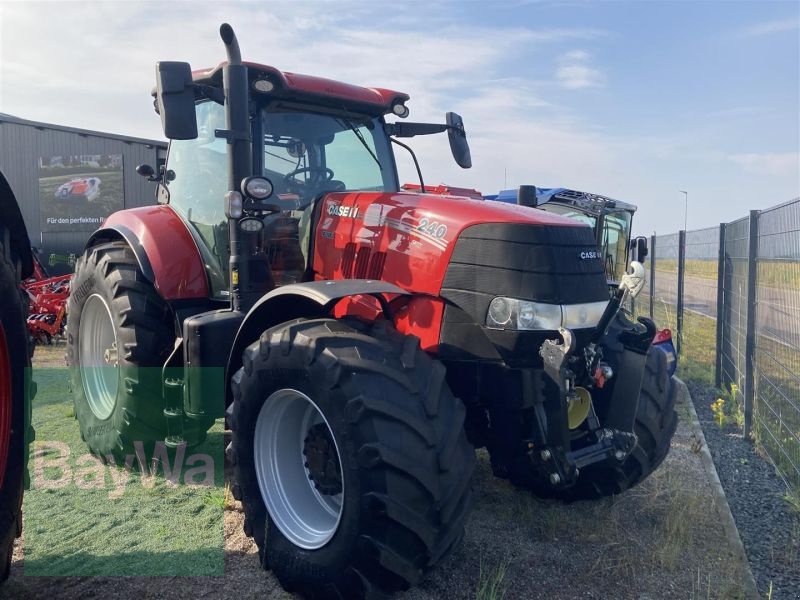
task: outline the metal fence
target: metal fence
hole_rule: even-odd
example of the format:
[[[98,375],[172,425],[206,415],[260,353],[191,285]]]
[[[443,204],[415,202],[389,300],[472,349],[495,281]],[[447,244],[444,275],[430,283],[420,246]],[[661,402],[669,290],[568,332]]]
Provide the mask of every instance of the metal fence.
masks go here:
[[[679,233],[651,237],[650,267],[648,271],[650,298],[650,313],[654,318],[658,316],[657,322],[662,327],[667,327],[677,332],[677,318],[678,308],[677,304],[678,294]]]
[[[660,327],[670,327],[673,331],[685,376],[704,378],[727,391],[739,406],[745,439],[754,437],[775,465],[787,484],[800,489],[800,197],[787,203],[762,211],[751,211],[747,217],[717,227],[652,237],[648,266],[649,287],[636,306],[641,313],[648,311]]]

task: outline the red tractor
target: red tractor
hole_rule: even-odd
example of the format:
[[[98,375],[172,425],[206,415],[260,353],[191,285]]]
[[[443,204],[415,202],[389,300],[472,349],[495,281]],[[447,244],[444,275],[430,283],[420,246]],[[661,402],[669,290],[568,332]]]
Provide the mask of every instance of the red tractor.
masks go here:
[[[376,597],[409,587],[460,543],[470,508],[475,447],[487,446],[495,474],[538,493],[565,499],[594,498],[618,493],[646,478],[665,458],[675,426],[674,395],[663,352],[648,352],[656,328],[648,318],[632,324],[619,310],[621,300],[642,288],[641,270],[625,277],[611,302],[592,230],[577,221],[522,207],[401,191],[392,148],[400,138],[447,132],[453,157],[462,168],[472,166],[461,117],[448,112],[445,124],[386,122],[386,116],[406,118],[408,95],[393,90],[360,87],[243,62],[231,27],[220,29],[229,59],[216,68],[192,72],[187,63],[161,62],[156,66],[156,106],[170,144],[168,163],[157,173],[147,165],[137,171],[159,183],[159,206],[118,211],[93,235],[78,262],[68,307],[68,359],[72,368],[76,415],[88,447],[100,455],[133,452],[133,443],[199,444],[213,420],[225,416],[233,434],[225,455],[235,466],[234,495],[244,503],[246,533],[255,539],[263,568],[271,568],[285,588],[313,597]]]
[[[31,348],[25,323],[28,306],[28,297],[20,288],[20,283],[33,272],[33,258],[27,233],[20,210],[10,186],[0,173],[0,582],[8,578],[12,557],[14,539],[21,534],[22,519],[21,515],[23,492],[27,475],[28,443],[27,435],[30,431],[30,368]]]

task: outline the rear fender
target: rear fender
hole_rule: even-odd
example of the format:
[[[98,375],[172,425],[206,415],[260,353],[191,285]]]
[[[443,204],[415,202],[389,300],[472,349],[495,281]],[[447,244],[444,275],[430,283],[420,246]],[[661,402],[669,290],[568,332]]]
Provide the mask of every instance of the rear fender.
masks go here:
[[[166,300],[197,299],[209,297],[208,277],[198,247],[186,224],[170,206],[150,206],[120,211],[112,214],[105,222],[102,228],[93,233],[86,246],[86,250],[102,242],[122,239],[126,241],[134,253],[144,276],[153,283],[160,296]]]
[[[319,318],[329,315],[333,307],[342,299],[358,295],[372,295],[387,309],[386,295],[397,296],[408,295],[408,292],[393,284],[381,281],[357,279],[344,280],[316,281],[288,285],[277,288],[265,295],[249,310],[237,332],[229,357],[226,371],[229,379],[242,365],[242,354],[247,346],[258,338],[267,328],[298,318]],[[226,407],[231,403],[230,386],[226,386]]]

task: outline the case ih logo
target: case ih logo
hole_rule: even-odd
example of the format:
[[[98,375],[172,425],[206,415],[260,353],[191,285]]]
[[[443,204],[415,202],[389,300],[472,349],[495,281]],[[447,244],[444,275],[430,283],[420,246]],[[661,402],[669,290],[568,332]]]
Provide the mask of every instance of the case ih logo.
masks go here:
[[[332,203],[328,207],[328,214],[335,216],[351,218],[356,218],[358,214],[358,207],[352,206],[344,206]]]
[[[599,259],[600,257],[600,253],[596,251],[590,251],[586,252],[581,252],[579,257],[583,260],[594,259]]]

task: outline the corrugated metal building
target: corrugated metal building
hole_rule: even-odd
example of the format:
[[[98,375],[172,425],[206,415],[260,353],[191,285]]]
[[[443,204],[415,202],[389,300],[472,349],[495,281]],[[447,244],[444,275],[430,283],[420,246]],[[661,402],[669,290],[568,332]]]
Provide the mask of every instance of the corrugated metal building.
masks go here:
[[[119,209],[155,204],[155,185],[136,173],[136,166],[147,163],[155,168],[163,163],[167,146],[165,142],[111,134],[31,121],[0,113],[0,169],[10,184],[20,206],[32,244],[40,249],[40,258],[53,274],[71,271],[70,255],[79,254],[92,231],[98,227],[104,217]]]

